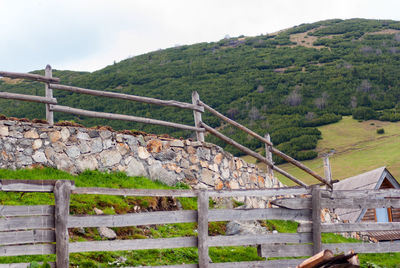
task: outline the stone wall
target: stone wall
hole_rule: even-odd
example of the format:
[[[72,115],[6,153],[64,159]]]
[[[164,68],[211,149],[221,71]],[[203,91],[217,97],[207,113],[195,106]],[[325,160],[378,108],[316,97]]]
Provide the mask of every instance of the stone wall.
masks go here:
[[[178,182],[183,182],[195,188],[235,189],[254,188],[268,188],[282,186],[276,178],[269,177],[255,166],[235,157],[213,144],[187,140],[182,140],[150,135],[133,135],[126,132],[116,132],[105,129],[95,129],[66,126],[51,126],[44,124],[6,120],[1,120],[0,125],[0,168],[16,169],[40,165],[53,167],[76,174],[85,170],[118,171],[126,172],[130,176],[146,176],[154,180],[159,180],[171,186]]]

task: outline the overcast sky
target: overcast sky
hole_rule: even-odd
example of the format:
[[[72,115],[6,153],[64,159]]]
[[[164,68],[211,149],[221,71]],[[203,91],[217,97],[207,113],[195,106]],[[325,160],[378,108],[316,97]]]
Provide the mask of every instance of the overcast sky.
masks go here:
[[[129,57],[160,49],[187,44],[217,41],[228,35],[232,37],[241,35],[252,36],[273,32],[300,24],[335,18],[364,18],[400,20],[400,0],[394,0],[239,0],[144,0],[140,1],[132,0],[0,0],[0,70],[23,72],[42,69],[49,63],[54,69],[92,71],[96,70]]]

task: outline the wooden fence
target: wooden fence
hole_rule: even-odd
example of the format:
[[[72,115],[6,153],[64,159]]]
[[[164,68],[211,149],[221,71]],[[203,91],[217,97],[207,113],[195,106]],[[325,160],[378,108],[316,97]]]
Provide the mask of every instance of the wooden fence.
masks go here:
[[[59,85],[59,79],[52,77],[52,69],[48,64],[45,69],[45,76],[33,74],[15,73],[0,71],[0,77],[27,79],[45,83],[45,88],[46,96],[44,97],[12,93],[4,92],[0,92],[0,98],[37,102],[46,104],[46,119],[51,126],[54,122],[53,112],[59,112],[68,113],[90,117],[129,121],[159,125],[193,131],[196,131],[197,141],[204,141],[204,132],[206,131],[240,150],[245,153],[254,157],[267,165],[270,173],[274,170],[285,176],[299,185],[306,187],[308,186],[303,182],[287,172],[274,165],[270,153],[272,153],[301,169],[332,189],[332,181],[327,180],[298,161],[287,155],[275,148],[269,139],[261,136],[235,121],[228,118],[201,101],[198,92],[192,92],[192,103],[186,103],[173,100],[162,100],[151,98],[106,91],[101,91],[76,87],[73,86]],[[179,108],[193,110],[194,120],[194,126],[187,125],[159,120],[128,115],[91,111],[59,105],[57,101],[53,96],[53,90],[60,90],[90,95],[127,100],[145,103]],[[265,144],[267,149],[265,157],[257,153],[227,137],[215,129],[202,122],[202,113],[206,110],[222,120],[240,129]]]
[[[400,242],[321,244],[321,232],[336,232],[400,230],[400,223],[321,223],[321,208],[349,208],[400,207],[400,190],[332,191],[323,190],[316,186],[311,189],[299,188],[291,188],[252,190],[212,191],[127,189],[91,188],[75,187],[72,181],[39,181],[1,180],[1,190],[9,192],[53,192],[55,197],[55,206],[0,206],[0,256],[56,254],[56,267],[69,267],[69,253],[97,251],[112,251],[198,247],[198,264],[188,264],[165,266],[161,267],[293,267],[305,259],[285,259],[248,262],[226,263],[210,263],[208,251],[209,247],[222,246],[236,246],[259,245],[259,254],[264,257],[307,257],[325,248],[337,253],[353,250],[358,253],[400,252]],[[131,213],[120,215],[69,215],[69,197],[75,194],[86,194],[132,196],[153,196],[198,197],[198,211],[189,210]],[[173,238],[75,242],[68,242],[68,228],[87,227],[117,227],[177,223],[198,222],[198,237],[177,237]],[[306,223],[300,225],[297,233],[274,233],[262,235],[208,236],[208,223],[216,221],[248,220],[276,219],[302,221]],[[280,198],[272,202],[278,207],[260,209],[209,209],[209,198],[246,196],[259,197],[281,197],[289,195],[293,198]]]

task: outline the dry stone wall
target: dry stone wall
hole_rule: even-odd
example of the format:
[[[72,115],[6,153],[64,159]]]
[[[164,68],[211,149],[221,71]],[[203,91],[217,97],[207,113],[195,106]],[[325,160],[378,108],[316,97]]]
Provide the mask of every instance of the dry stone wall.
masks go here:
[[[180,181],[190,185],[194,188],[234,189],[279,187],[283,185],[275,178],[269,177],[255,166],[235,157],[213,144],[187,140],[174,139],[149,135],[133,135],[120,133],[107,130],[65,126],[51,126],[44,124],[6,120],[1,120],[0,125],[0,168],[17,169],[40,165],[53,167],[76,174],[85,170],[118,171],[126,172],[130,176],[146,176],[154,180],[159,180],[172,186]]]

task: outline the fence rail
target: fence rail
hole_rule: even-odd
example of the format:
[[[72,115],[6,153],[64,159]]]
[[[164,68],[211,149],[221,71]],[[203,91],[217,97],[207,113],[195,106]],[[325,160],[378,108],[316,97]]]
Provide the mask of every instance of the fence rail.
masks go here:
[[[365,222],[361,223],[321,223],[321,208],[334,207],[342,197],[354,201],[351,206],[346,205],[345,208],[399,207],[400,190],[389,190],[386,196],[383,190],[373,190],[380,196],[373,198],[364,195],[371,191],[333,191],[323,190],[316,186],[311,189],[297,188],[268,189],[262,190],[211,191],[130,189],[86,188],[75,187],[71,181],[29,181],[7,180],[0,180],[3,191],[32,191],[32,186],[53,186],[52,190],[47,188],[48,192],[54,191],[56,206],[45,205],[35,206],[0,206],[0,256],[36,255],[41,254],[57,254],[57,267],[68,267],[69,253],[82,252],[193,247],[198,247],[198,267],[285,267],[301,263],[303,259],[288,259],[233,263],[209,263],[208,247],[223,246],[238,246],[259,245],[259,254],[264,257],[307,257],[325,249],[338,253],[353,250],[358,253],[371,253],[400,252],[400,242],[321,244],[321,233],[327,232],[331,233],[392,230],[400,230],[400,222],[384,223]],[[190,210],[131,213],[120,215],[69,215],[69,200],[71,194],[98,194],[134,196],[157,196],[198,197],[198,210]],[[117,227],[179,223],[198,222],[198,236],[155,239],[99,241],[68,242],[68,228],[89,227]],[[298,233],[273,233],[261,235],[208,236],[208,223],[213,221],[250,220],[264,220],[266,219],[277,219],[301,221],[308,221],[298,227]],[[268,196],[281,199],[273,200],[274,208],[234,209],[209,209],[209,197],[226,197],[228,196]],[[197,267],[196,263],[192,265],[173,265],[164,267]],[[281,198],[290,194],[293,198]],[[299,200],[298,195],[306,196]],[[298,206],[293,206],[294,203],[302,203]],[[365,201],[359,203],[360,197]],[[311,205],[303,206],[311,201]],[[22,189],[23,185],[28,189]]]
[[[292,175],[276,166],[274,164],[270,155],[272,153],[301,169],[315,178],[324,184],[332,188],[332,181],[322,177],[298,161],[280,151],[274,147],[271,141],[261,136],[235,121],[228,118],[201,101],[198,93],[193,91],[192,98],[192,103],[188,103],[171,100],[163,100],[152,98],[125,94],[107,91],[102,91],[58,84],[61,79],[52,77],[52,68],[47,64],[45,71],[45,76],[34,74],[15,73],[0,71],[0,76],[11,78],[26,79],[45,83],[46,97],[19,94],[4,92],[0,92],[0,98],[37,102],[46,104],[46,119],[51,126],[54,120],[53,115],[54,112],[59,112],[98,118],[129,121],[177,128],[196,132],[197,140],[204,142],[204,132],[206,131],[246,153],[267,164],[270,175],[273,169],[288,178],[297,184],[307,188],[307,185]],[[106,97],[172,107],[193,110],[194,122],[194,126],[159,120],[128,115],[92,111],[59,105],[53,95],[53,90],[60,90],[95,96]],[[236,127],[264,143],[267,147],[267,157],[264,157],[227,137],[220,132],[210,127],[202,122],[202,113],[206,110],[209,112],[228,123]]]

